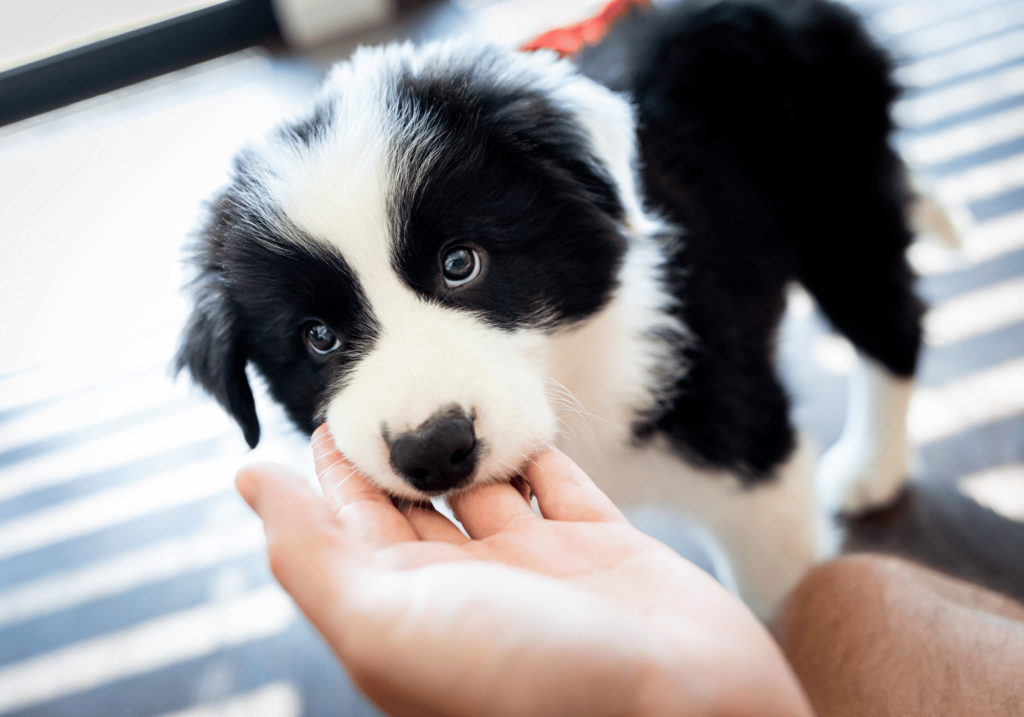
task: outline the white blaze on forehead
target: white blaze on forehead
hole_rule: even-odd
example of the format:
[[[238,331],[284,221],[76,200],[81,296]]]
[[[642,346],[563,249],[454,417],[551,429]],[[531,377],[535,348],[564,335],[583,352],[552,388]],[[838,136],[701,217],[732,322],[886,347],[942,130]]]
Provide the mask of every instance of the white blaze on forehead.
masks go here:
[[[346,65],[333,72],[335,76],[348,74],[352,77],[344,84],[346,91],[335,97],[322,96],[320,101],[329,103],[333,111],[330,129],[310,148],[282,142],[277,151],[290,155],[274,163],[274,176],[267,182],[284,215],[314,241],[326,242],[339,249],[348,263],[360,276],[365,290],[370,291],[390,265],[390,242],[387,207],[393,182],[389,167],[390,147],[388,105],[388,84],[381,78],[355,72],[352,66]]]

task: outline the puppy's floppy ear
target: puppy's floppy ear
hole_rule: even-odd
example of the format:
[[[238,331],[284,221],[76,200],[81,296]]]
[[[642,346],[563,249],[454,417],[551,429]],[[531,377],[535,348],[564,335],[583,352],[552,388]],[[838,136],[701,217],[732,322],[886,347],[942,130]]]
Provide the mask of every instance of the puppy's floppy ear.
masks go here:
[[[175,362],[176,373],[187,368],[191,375],[207,392],[213,396],[238,423],[250,448],[258,445],[260,430],[253,395],[245,371],[247,356],[242,335],[230,301],[226,294],[217,269],[206,268],[193,285],[194,308],[182,336]]]

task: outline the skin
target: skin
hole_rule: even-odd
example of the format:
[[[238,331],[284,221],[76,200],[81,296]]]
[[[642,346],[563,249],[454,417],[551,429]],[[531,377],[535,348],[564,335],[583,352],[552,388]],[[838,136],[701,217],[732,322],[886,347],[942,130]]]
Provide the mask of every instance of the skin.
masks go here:
[[[1004,596],[896,558],[858,554],[815,568],[793,592],[776,627],[777,633],[818,714],[824,717],[946,715],[961,717],[997,717],[1024,714],[1024,607]]]
[[[241,494],[265,522],[272,571],[333,648],[363,692],[393,715],[591,715],[812,715],[821,717],[951,715],[962,717],[1024,715],[1024,607],[1005,597],[896,558],[866,555],[848,556],[813,569],[791,594],[775,627],[777,644],[750,612],[707,575],[667,547],[636,531],[578,467],[556,450],[543,451],[528,467],[523,482],[484,486],[457,496],[452,506],[471,538],[430,508],[406,506],[401,510],[353,469],[336,450],[325,428],[313,435],[317,467],[326,500],[314,494],[299,475],[269,463],[242,469],[236,481]],[[533,512],[525,496],[537,497],[543,518]]]
[[[556,450],[545,450],[527,467],[523,481],[482,486],[456,496],[451,505],[470,537],[466,537],[447,518],[427,507],[406,506],[400,511],[389,497],[356,472],[335,447],[323,426],[313,437],[317,470],[326,500],[316,495],[297,473],[267,463],[242,469],[236,480],[240,493],[265,523],[271,570],[336,652],[356,683],[375,702],[392,715],[532,715],[673,715],[811,716],[809,704],[776,642],[747,609],[712,578],[661,543],[637,531],[576,465]],[[536,497],[543,517],[533,511],[526,496]]]

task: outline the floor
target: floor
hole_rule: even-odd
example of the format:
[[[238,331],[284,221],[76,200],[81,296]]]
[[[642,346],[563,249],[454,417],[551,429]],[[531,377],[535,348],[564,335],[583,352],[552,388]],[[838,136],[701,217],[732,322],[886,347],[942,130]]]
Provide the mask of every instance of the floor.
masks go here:
[[[167,366],[184,315],[178,255],[203,199],[224,181],[235,147],[305,107],[329,59],[343,56],[354,43],[347,41],[297,57],[247,51],[0,130],[0,485],[0,714],[79,717],[373,715],[323,644],[268,574],[260,526],[232,490],[233,473],[245,461],[270,458],[312,472],[307,445],[263,399],[266,438],[253,453],[218,408],[183,382],[169,380]],[[856,0],[875,34],[901,57],[900,79],[910,88],[898,109],[900,149],[922,184],[945,204],[963,232],[959,250],[925,238],[910,250],[929,303],[928,341],[910,421],[919,456],[915,480],[956,486],[1008,515],[1024,520],[1024,0]],[[845,407],[845,375],[853,364],[850,345],[830,333],[807,295],[794,290],[783,332],[780,366],[796,401],[796,420],[824,447],[838,436]],[[435,6],[408,23],[364,35],[372,41],[404,33],[420,38],[470,30],[511,42],[551,21],[531,2],[516,16],[512,1],[467,0]],[[630,515],[639,527],[701,561],[691,536],[670,511],[650,505]]]

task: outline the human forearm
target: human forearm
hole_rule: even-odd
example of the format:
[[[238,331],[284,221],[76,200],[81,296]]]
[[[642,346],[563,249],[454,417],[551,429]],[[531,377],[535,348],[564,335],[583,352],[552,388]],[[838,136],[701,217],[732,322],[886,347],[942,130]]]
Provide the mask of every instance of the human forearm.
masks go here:
[[[820,717],[867,715],[914,717],[921,715],[991,716],[1020,714],[1024,688],[1024,608],[1001,596],[898,559],[875,556],[853,556],[819,567],[798,586],[785,609],[777,629],[779,639]]]

